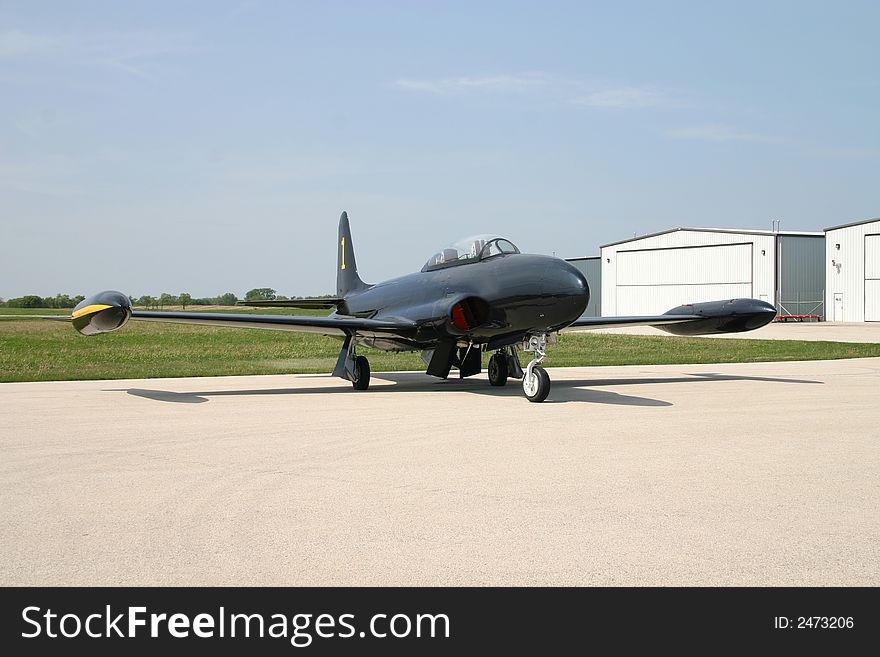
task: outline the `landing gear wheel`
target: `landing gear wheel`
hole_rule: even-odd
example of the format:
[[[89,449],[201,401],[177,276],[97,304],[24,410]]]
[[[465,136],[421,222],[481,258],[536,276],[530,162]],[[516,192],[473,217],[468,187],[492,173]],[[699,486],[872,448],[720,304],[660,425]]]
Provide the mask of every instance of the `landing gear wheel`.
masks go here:
[[[532,367],[531,377],[527,371],[523,378],[523,388],[526,398],[531,402],[543,402],[547,397],[549,393],[551,384],[549,376],[545,369],[539,366]]]
[[[507,383],[508,375],[508,357],[504,354],[497,353],[490,357],[488,365],[488,373],[489,381],[492,386],[503,386]]]
[[[370,379],[370,368],[368,360],[365,356],[356,356],[354,371],[355,375],[352,381],[353,388],[356,390],[368,390]]]

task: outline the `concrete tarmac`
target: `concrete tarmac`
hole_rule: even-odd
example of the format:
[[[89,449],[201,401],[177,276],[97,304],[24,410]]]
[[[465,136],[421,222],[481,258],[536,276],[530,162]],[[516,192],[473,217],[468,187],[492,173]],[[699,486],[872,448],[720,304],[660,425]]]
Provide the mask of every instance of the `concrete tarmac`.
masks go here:
[[[0,384],[0,585],[880,585],[880,359],[814,362],[551,369],[553,388],[546,404],[528,404],[515,380],[504,389],[490,388],[485,377],[441,382],[417,373],[376,374],[370,391],[356,392],[345,382],[324,375],[274,376]]]

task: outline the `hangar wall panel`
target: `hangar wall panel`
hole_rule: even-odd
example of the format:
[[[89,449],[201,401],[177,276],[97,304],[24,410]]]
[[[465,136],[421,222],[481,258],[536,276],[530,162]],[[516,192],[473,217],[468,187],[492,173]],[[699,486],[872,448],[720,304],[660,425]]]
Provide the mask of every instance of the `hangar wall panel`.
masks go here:
[[[751,298],[751,283],[742,284],[680,285],[644,286],[618,286],[616,301],[619,315],[628,315],[661,314],[675,307],[683,304],[708,300],[715,300],[737,298]]]
[[[880,322],[880,280],[876,279],[865,280],[865,321],[869,321]]]
[[[880,234],[869,234],[865,236],[865,279],[880,279]]]
[[[586,276],[590,291],[590,301],[584,313],[587,316],[601,316],[601,272],[600,259],[597,255],[596,257],[576,258],[571,258],[565,259],[571,264],[580,270]]]
[[[724,283],[751,283],[752,277],[751,257],[752,243],[745,244],[619,251],[617,258],[617,285],[678,285],[687,284],[696,285]]]

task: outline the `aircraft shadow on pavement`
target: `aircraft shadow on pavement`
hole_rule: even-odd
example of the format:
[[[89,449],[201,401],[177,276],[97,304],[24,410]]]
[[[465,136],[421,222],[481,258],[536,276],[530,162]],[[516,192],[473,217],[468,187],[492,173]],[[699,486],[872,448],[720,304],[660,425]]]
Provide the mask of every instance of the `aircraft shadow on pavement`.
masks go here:
[[[370,392],[393,391],[397,394],[408,392],[420,393],[454,391],[490,395],[496,397],[508,396],[522,397],[520,382],[514,379],[504,387],[490,387],[485,379],[459,379],[437,380],[420,373],[382,373],[375,376],[377,381],[390,381],[392,385],[382,384],[376,385],[366,392],[355,392],[348,386],[291,387],[286,388],[201,391],[185,392],[132,388],[107,389],[106,391],[123,391],[130,395],[156,401],[190,404],[205,403],[212,397],[233,396],[335,394],[370,394]],[[672,406],[671,402],[651,398],[626,395],[610,391],[591,389],[597,387],[642,384],[697,383],[724,381],[749,381],[800,384],[822,384],[821,381],[799,379],[751,376],[727,375],[712,373],[697,373],[687,376],[631,378],[627,379],[566,379],[553,381],[550,398],[544,403],[586,402],[590,403],[653,407]]]

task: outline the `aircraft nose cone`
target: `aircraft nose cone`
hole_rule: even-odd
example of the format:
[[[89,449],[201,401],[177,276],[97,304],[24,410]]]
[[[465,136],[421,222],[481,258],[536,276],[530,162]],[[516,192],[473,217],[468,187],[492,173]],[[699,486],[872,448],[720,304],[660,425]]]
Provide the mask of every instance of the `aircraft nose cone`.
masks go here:
[[[569,263],[563,260],[558,259],[550,263],[544,276],[543,286],[546,294],[566,301],[569,306],[573,320],[581,316],[589,303],[590,295],[590,289],[585,274]]]
[[[589,284],[583,272],[567,262],[561,260],[552,264],[549,268],[550,270],[545,278],[554,288],[557,291],[570,295],[589,295]]]

